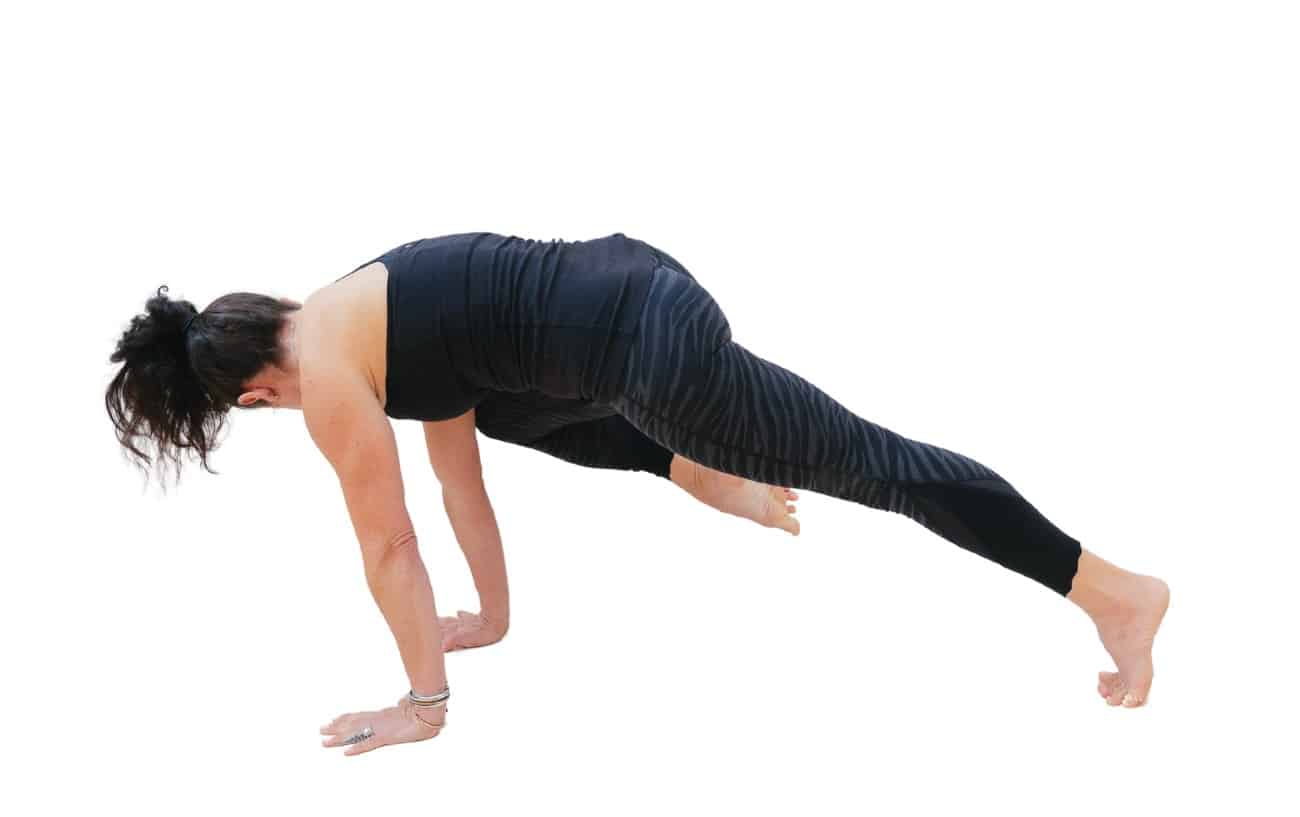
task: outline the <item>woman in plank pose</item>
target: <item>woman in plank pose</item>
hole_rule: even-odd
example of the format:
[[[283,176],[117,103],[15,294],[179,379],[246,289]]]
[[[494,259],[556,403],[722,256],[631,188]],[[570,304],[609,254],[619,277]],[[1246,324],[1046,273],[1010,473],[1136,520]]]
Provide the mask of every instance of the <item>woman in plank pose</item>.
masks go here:
[[[903,514],[944,538],[1039,583],[1073,602],[1091,617],[1118,671],[1099,673],[1098,693],[1109,705],[1141,706],[1152,684],[1152,642],[1168,604],[1169,588],[1157,578],[1124,570],[1090,552],[1044,517],[1001,475],[969,457],[899,435],[856,414],[795,373],[752,353],[734,340],[722,309],[689,271],[664,251],[621,233],[587,241],[539,240],[476,231],[417,240],[388,251],[299,301],[245,292],[227,293],[202,311],[159,290],[124,331],[110,359],[120,365],[104,397],[120,443],[144,467],[174,465],[190,450],[205,469],[230,407],[300,408],[312,439],[335,470],[363,553],[366,581],[397,642],[411,689],[393,708],[341,715],[322,728],[325,746],[348,745],[347,754],[435,736],[444,725],[448,692],[443,650],[486,645],[503,637],[510,621],[506,574],[500,539],[481,474],[475,431],[588,467],[644,471],[670,480],[692,496],[722,511],[797,535],[796,488]],[[430,461],[442,488],[444,504],[480,596],[480,612],[439,618],[404,500],[391,418],[422,420]]]

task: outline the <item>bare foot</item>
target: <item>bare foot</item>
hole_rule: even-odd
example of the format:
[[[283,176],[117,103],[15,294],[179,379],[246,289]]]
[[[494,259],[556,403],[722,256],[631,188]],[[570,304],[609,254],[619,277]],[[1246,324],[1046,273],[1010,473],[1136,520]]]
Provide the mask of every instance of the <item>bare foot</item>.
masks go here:
[[[798,520],[793,516],[797,509],[793,503],[798,499],[798,495],[792,488],[771,486],[728,473],[709,468],[679,455],[674,455],[671,467],[672,480],[698,500],[720,511],[754,521],[763,526],[781,529],[798,536],[800,528]]]
[[[1152,648],[1155,636],[1169,604],[1170,593],[1168,585],[1158,578],[1122,570],[1085,551],[1080,560],[1080,570],[1070,597],[1088,612],[1095,624],[1104,647],[1116,664],[1117,672],[1099,671],[1097,692],[1111,706],[1139,707],[1145,703],[1149,695],[1153,677]]]

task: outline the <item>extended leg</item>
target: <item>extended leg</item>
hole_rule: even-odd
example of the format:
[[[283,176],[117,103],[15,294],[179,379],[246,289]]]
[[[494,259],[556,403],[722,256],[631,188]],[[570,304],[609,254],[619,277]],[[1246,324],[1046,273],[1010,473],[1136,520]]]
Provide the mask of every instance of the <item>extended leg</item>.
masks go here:
[[[696,281],[668,267],[661,267],[653,280],[638,338],[630,353],[625,383],[614,405],[631,423],[662,445],[713,468],[759,482],[811,490],[906,515],[950,541],[1038,581],[1062,595],[1069,592],[1081,546],[1038,512],[1012,485],[987,466],[948,449],[912,440],[858,416],[801,376],[754,354],[732,339],[728,322],[715,301]]]
[[[988,467],[964,455],[903,436],[860,417],[797,374],[756,355],[733,340],[725,315],[709,294],[693,279],[666,266],[656,269],[636,341],[630,351],[620,394],[612,403],[629,421],[665,447],[718,470],[764,483],[803,488],[908,516],[947,540],[1028,577],[1079,605],[1093,618],[1104,645],[1116,661],[1119,673],[1102,673],[1098,690],[1111,704],[1142,705],[1151,682],[1151,644],[1169,601],[1168,587],[1158,578],[1127,572],[1096,557],[1042,515],[1009,482]]]

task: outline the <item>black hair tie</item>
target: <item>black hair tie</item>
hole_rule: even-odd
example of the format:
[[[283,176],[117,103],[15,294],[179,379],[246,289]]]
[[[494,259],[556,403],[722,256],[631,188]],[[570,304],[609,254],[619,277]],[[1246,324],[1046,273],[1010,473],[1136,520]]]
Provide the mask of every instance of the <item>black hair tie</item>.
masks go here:
[[[197,312],[186,320],[182,328],[182,335],[186,335],[193,321],[200,316],[201,313]]]

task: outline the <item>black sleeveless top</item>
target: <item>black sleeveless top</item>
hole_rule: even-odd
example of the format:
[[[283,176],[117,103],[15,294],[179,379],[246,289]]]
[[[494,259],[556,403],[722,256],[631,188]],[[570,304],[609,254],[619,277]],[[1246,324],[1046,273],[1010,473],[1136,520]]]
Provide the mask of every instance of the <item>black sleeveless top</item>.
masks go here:
[[[477,231],[427,238],[403,244],[356,268],[381,260],[387,269],[386,415],[396,419],[444,420],[464,413],[493,391],[535,391],[572,399],[597,400],[621,372],[628,346],[637,329],[652,273],[661,256],[652,246],[619,233],[588,241],[536,240]]]

